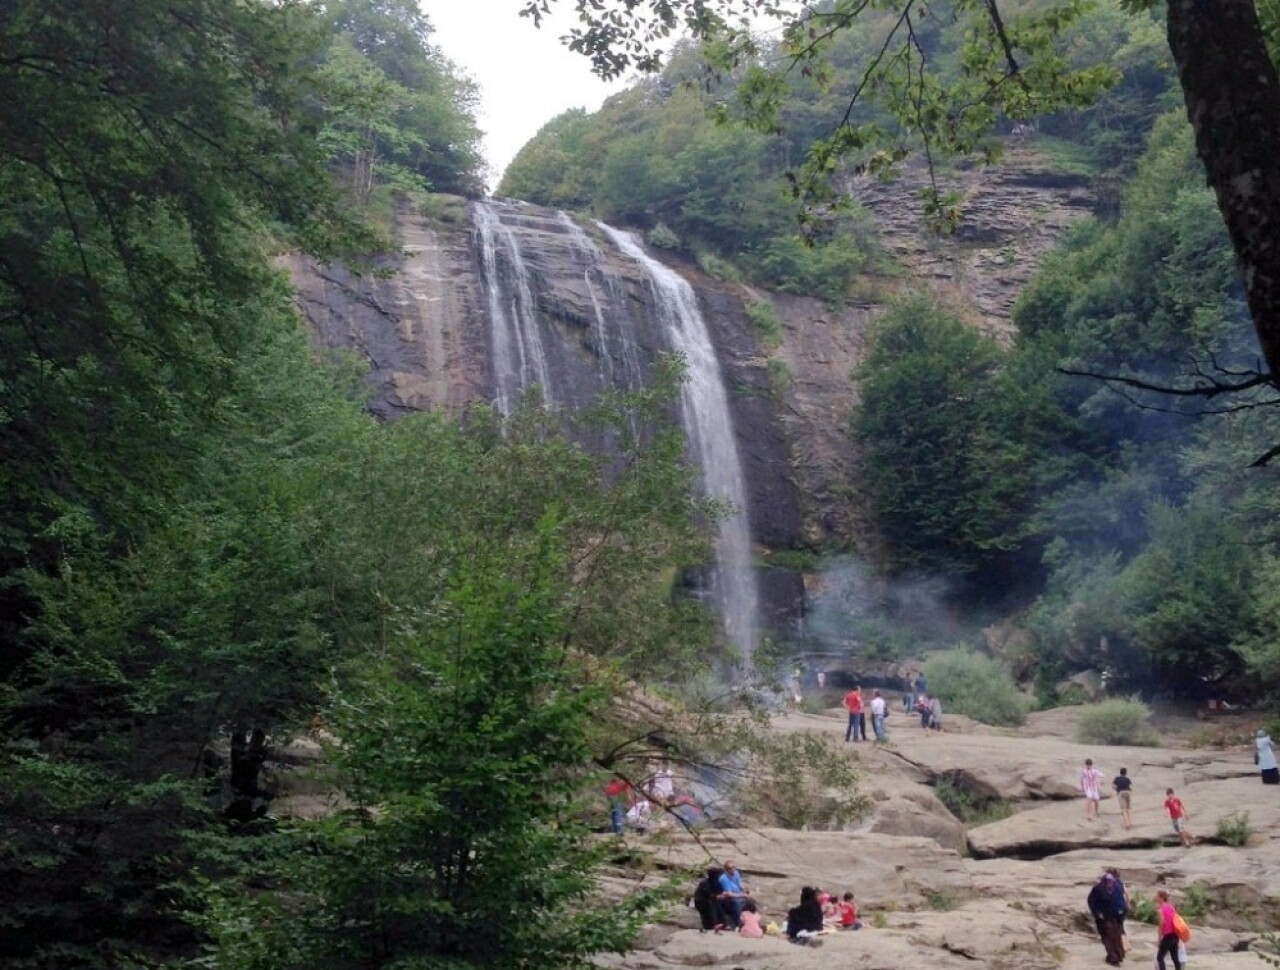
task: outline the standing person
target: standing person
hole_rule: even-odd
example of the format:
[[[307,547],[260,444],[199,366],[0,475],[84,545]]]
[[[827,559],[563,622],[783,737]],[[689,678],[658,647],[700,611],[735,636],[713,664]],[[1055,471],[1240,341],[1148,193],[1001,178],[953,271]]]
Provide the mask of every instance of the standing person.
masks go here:
[[[916,676],[914,685],[915,689],[915,694],[918,696],[927,694],[927,681],[922,671],[919,671]]]
[[[1175,794],[1173,788],[1167,788],[1166,793],[1166,798],[1164,806],[1171,820],[1174,830],[1178,835],[1184,847],[1190,847],[1195,841],[1194,837],[1187,828],[1188,814],[1182,801]]]
[[[615,774],[612,779],[606,784],[604,792],[608,801],[611,827],[614,834],[622,834],[627,810],[628,794],[630,787],[626,781]]]
[[[910,672],[908,670],[903,677],[903,707],[904,713],[911,713],[914,708],[915,700],[913,689],[913,684]]]
[[[1087,898],[1087,906],[1094,919],[1096,928],[1106,952],[1106,964],[1114,966],[1120,965],[1124,958],[1124,953],[1119,920],[1113,892],[1114,877],[1106,872],[1091,889]]]
[[[942,732],[942,707],[940,699],[937,695],[933,695],[930,699],[929,704],[929,728],[936,731]]]
[[[1158,920],[1158,936],[1159,940],[1156,961],[1159,970],[1167,970],[1165,959],[1166,955],[1172,957],[1174,970],[1183,970],[1179,954],[1179,940],[1175,926],[1176,911],[1169,899],[1168,891],[1161,889],[1156,892]]]
[[[720,902],[729,926],[736,929],[741,927],[741,917],[746,901],[751,898],[751,892],[744,885],[741,874],[732,861],[726,860],[719,880],[721,891]]]
[[[855,685],[845,697],[843,703],[849,715],[848,728],[847,726],[845,741],[853,740],[858,741],[861,733],[861,740],[867,740],[863,699],[860,686]]]
[[[1126,830],[1132,828],[1131,811],[1131,795],[1132,783],[1127,773],[1127,768],[1122,767],[1118,775],[1113,780],[1113,788],[1116,792],[1123,821],[1123,826]]]
[[[1131,909],[1131,901],[1129,895],[1118,871],[1115,867],[1109,867],[1105,872],[1114,878],[1110,884],[1113,897],[1113,901],[1117,915],[1122,946],[1122,953],[1127,954],[1130,949],[1125,923]]]
[[[1087,821],[1097,817],[1100,803],[1100,788],[1102,777],[1101,773],[1094,765],[1092,759],[1086,759],[1084,768],[1081,773],[1080,782],[1080,787],[1086,800],[1086,806],[1085,815]]]
[[[885,725],[887,710],[887,705],[879,689],[874,689],[871,704],[871,716],[873,732],[877,742],[883,742],[887,740]]]
[[[1272,742],[1266,730],[1261,728],[1256,732],[1255,743],[1255,764],[1260,768],[1262,783],[1266,785],[1275,785],[1280,784],[1280,769],[1277,765],[1277,759]]]

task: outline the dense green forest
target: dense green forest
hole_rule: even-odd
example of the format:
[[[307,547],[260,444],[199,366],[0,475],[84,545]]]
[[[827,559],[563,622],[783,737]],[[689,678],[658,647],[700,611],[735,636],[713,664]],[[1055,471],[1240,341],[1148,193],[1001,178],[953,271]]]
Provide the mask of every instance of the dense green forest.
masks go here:
[[[680,436],[664,424],[680,364],[646,393],[602,401],[593,414],[550,416],[532,405],[504,424],[480,406],[460,424],[426,413],[384,425],[367,414],[357,365],[315,357],[275,258],[288,250],[359,259],[377,250],[396,194],[480,190],[476,89],[433,44],[430,23],[410,0],[259,3],[216,0],[17,0],[0,11],[0,324],[4,492],[0,519],[0,961],[12,968],[564,967],[621,947],[662,895],[660,882],[616,906],[591,902],[601,848],[589,838],[580,800],[610,773],[644,761],[653,742],[614,713],[636,683],[688,690],[714,652],[697,610],[669,594],[676,568],[705,556],[704,510],[691,496]],[[1039,137],[1119,185],[1114,215],[1081,227],[1020,300],[1014,346],[991,344],[926,297],[906,297],[886,314],[858,383],[865,402],[853,430],[869,472],[854,485],[874,510],[890,573],[929,571],[957,578],[973,598],[1021,610],[1036,639],[1033,655],[1003,658],[1051,700],[1054,680],[1104,637],[1124,685],[1191,690],[1207,676],[1270,692],[1278,681],[1274,472],[1246,467],[1280,435],[1275,414],[1237,396],[1224,416],[1144,392],[1139,403],[1057,367],[1167,382],[1194,368],[1245,367],[1253,347],[1230,249],[1182,121],[1165,115],[1174,97],[1155,19],[1105,3],[1068,27],[1066,50],[1078,66],[1111,65],[1071,96],[1096,100],[1042,119]],[[653,244],[690,250],[715,272],[840,302],[867,272],[895,278],[867,214],[842,207],[811,221],[780,183],[848,90],[803,76],[779,97],[779,133],[716,123],[749,112],[732,72],[708,83],[697,50],[681,47],[660,77],[637,84],[596,113],[556,118],[513,163],[502,191],[647,229]],[[339,809],[321,821],[281,827],[266,817],[260,745],[310,731],[326,745],[326,786],[344,792]],[[688,721],[705,757],[760,741]],[[575,445],[574,422],[607,426],[619,452],[604,459]],[[794,796],[802,752],[779,756]],[[927,36],[944,67],[955,36]],[[833,58],[865,54],[869,33]]]

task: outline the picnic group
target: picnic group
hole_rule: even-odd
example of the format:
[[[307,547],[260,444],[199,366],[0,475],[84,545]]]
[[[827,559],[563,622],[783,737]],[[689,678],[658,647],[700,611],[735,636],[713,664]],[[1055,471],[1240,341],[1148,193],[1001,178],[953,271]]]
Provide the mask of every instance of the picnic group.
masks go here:
[[[721,866],[708,868],[704,877],[698,884],[689,902],[699,913],[702,932],[735,931],[744,938],[761,938],[767,935],[782,936],[797,944],[821,946],[821,935],[847,930],[860,930],[862,926],[854,894],[848,891],[840,895],[811,886],[802,887],[797,905],[788,909],[784,923],[766,919],[740,871],[731,860],[725,860]]]

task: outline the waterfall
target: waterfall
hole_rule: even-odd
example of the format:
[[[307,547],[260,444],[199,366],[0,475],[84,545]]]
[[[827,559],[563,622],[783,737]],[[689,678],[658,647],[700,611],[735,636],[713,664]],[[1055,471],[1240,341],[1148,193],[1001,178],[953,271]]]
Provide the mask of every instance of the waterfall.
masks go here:
[[[544,406],[551,407],[554,403],[547,359],[539,330],[528,276],[516,234],[502,223],[496,204],[488,199],[475,202],[475,223],[480,240],[483,280],[488,304],[492,343],[492,357],[497,408],[504,415],[509,415],[524,390],[534,384],[540,385]]]
[[[612,316],[616,319],[620,308],[626,306],[626,294],[621,279],[606,270],[602,252],[585,230],[565,212],[557,211],[557,220],[567,234],[573,249],[582,259],[584,265],[583,276],[594,314],[594,329],[601,360],[601,376],[607,386],[619,386],[629,389],[638,389],[643,386],[643,371],[632,327],[615,323],[612,327],[604,307],[612,307]],[[617,375],[613,350],[616,343],[624,373]],[[605,289],[605,301],[601,301],[594,278],[599,278]]]
[[[719,521],[715,547],[717,560],[713,588],[729,640],[739,651],[741,669],[749,674],[760,633],[758,588],[751,561],[751,538],[743,473],[719,363],[691,285],[674,271],[649,256],[634,235],[598,223],[601,228],[624,254],[636,260],[646,271],[658,314],[674,349],[683,356],[688,372],[681,389],[682,419],[692,452],[702,473],[703,487],[708,496],[729,506],[729,513]]]

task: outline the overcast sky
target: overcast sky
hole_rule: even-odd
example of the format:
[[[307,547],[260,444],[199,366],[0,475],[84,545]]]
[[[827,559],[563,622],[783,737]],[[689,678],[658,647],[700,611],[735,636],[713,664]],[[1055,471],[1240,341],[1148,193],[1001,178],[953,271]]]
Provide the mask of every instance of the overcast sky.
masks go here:
[[[625,81],[606,83],[591,75],[588,59],[567,50],[558,40],[573,22],[573,3],[564,0],[539,30],[529,20],[518,15],[523,0],[419,0],[435,30],[431,41],[480,84],[483,102],[478,122],[485,133],[484,151],[490,167],[489,188],[495,188],[502,172],[517,152],[547,121],[568,109],[579,107],[596,110],[607,96],[625,87]]]

